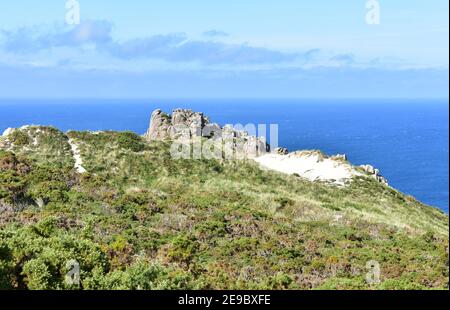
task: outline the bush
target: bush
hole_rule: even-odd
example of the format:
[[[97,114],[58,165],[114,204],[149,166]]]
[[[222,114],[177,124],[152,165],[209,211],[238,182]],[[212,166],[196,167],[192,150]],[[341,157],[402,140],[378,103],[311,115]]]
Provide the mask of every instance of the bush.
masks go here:
[[[192,262],[199,247],[197,240],[194,237],[186,235],[179,235],[173,240],[170,248],[167,255],[170,260],[180,263],[189,267]]]
[[[12,285],[12,280],[13,268],[14,266],[12,262],[12,255],[10,249],[5,246],[0,244],[0,290],[10,289],[14,287]]]
[[[280,273],[276,275],[269,278],[264,285],[265,289],[274,290],[280,290],[284,289],[295,288],[294,282],[292,278],[288,275],[283,273]],[[294,287],[290,286],[294,285]]]
[[[22,146],[28,145],[30,143],[30,139],[29,135],[25,132],[21,130],[16,130],[12,132],[8,137],[14,144],[14,145],[19,147]]]
[[[117,140],[121,148],[128,149],[134,152],[140,152],[144,150],[146,145],[143,142],[141,137],[134,133],[130,131],[125,131],[127,132],[119,132]]]
[[[29,195],[35,199],[42,199],[46,205],[48,202],[56,203],[64,203],[67,201],[69,188],[66,183],[59,181],[46,181],[36,184],[32,185],[29,190]]]
[[[72,235],[68,235],[55,227],[54,219],[41,222],[36,225],[21,228],[16,230],[0,231],[0,274],[4,273],[1,278],[5,283],[1,283],[2,286],[7,286],[23,289],[63,289],[72,287],[66,283],[65,278],[68,271],[66,265],[70,260],[76,260],[80,265],[81,279],[90,278],[95,267],[105,271],[109,265],[105,255],[96,244],[91,241]],[[8,261],[14,265],[11,266],[5,265],[2,260],[5,253],[9,257]]]
[[[405,279],[388,279],[381,283],[378,287],[378,289],[385,290],[422,290],[427,289],[426,287],[418,283],[413,282]]]
[[[28,184],[27,180],[25,176],[31,169],[27,161],[23,159],[19,159],[12,153],[8,152],[0,151],[0,199],[4,199],[4,201],[11,204],[19,201],[20,200],[24,200],[26,188]]]

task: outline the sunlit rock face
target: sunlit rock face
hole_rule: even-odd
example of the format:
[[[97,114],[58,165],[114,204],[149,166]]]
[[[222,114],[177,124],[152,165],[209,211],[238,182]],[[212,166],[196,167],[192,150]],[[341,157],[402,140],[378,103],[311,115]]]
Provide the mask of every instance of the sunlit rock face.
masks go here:
[[[251,158],[264,154],[269,150],[269,146],[266,142],[265,138],[249,135],[247,131],[234,129],[231,125],[222,127],[216,123],[211,123],[207,117],[203,113],[185,109],[175,109],[170,116],[159,109],[153,112],[150,121],[149,129],[144,136],[147,141],[176,140],[183,139],[190,140],[200,138],[218,140],[222,140],[224,144],[231,145],[234,152],[241,153]]]

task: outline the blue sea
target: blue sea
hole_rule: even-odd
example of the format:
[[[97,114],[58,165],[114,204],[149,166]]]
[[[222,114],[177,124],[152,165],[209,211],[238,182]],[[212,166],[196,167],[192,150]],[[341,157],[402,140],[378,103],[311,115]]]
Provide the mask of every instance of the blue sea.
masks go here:
[[[392,186],[448,213],[449,198],[449,101],[423,100],[335,100],[191,100],[96,100],[0,100],[0,131],[10,127],[18,127],[27,124],[52,125],[64,131],[71,130],[131,130],[139,134],[144,133],[147,129],[151,112],[158,107],[166,111],[179,107],[205,112],[213,121],[222,124],[279,124],[279,144],[291,150],[302,149],[319,149],[329,154],[343,153],[348,155],[350,161],[355,164],[371,164],[378,168]]]

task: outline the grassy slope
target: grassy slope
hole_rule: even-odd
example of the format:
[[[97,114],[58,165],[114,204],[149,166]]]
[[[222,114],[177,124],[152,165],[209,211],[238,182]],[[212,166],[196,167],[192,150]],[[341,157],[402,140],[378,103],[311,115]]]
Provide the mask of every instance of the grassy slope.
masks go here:
[[[168,143],[158,142],[147,144],[131,133],[106,132],[97,134],[86,132],[71,132],[67,135],[78,144],[87,174],[79,175],[74,172],[67,137],[56,130],[41,127],[39,139],[18,139],[20,146],[0,141],[0,146],[13,152],[0,154],[0,212],[0,256],[0,287],[39,288],[68,288],[64,281],[67,260],[76,259],[81,265],[82,289],[214,288],[218,289],[261,288],[301,289],[318,288],[384,289],[425,288],[448,288],[448,217],[441,212],[367,178],[362,178],[343,188],[304,181],[296,177],[261,170],[252,162],[220,162],[213,160],[171,160]],[[379,261],[381,268],[381,283],[369,285],[365,281],[367,261]],[[45,206],[32,205],[38,198],[46,202]],[[16,201],[27,207],[13,209]],[[16,165],[4,164],[16,160]]]

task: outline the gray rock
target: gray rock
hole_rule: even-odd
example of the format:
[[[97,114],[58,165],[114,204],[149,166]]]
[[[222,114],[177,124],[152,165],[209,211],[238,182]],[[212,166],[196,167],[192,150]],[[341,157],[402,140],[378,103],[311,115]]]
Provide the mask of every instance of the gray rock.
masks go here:
[[[347,155],[343,154],[338,154],[331,157],[334,159],[339,160],[346,161],[348,160]]]
[[[265,138],[253,136],[244,130],[238,130],[229,125],[222,127],[215,123],[210,123],[209,119],[199,112],[195,112],[185,109],[174,109],[171,116],[158,109],[153,112],[151,118],[149,128],[144,136],[147,141],[175,139],[183,138],[190,139],[197,137],[201,137],[209,139],[223,139],[224,143],[230,146],[237,153],[251,157],[259,156],[270,150],[270,146],[266,142]]]
[[[287,148],[279,147],[275,149],[274,152],[275,154],[282,155],[288,155],[289,153],[288,149]]]
[[[366,172],[369,174],[375,174],[375,168],[371,165],[361,165],[360,167]]]
[[[171,121],[169,116],[165,113],[159,109],[152,112],[149,128],[146,134],[145,133],[145,137],[148,141],[157,140],[164,140],[169,138],[170,136]]]
[[[389,185],[387,179],[385,178],[381,175],[379,170],[375,168],[371,165],[361,165],[360,168],[362,168],[365,172],[371,176],[379,182],[388,186]]]
[[[35,201],[36,205],[40,208],[42,209],[45,205],[45,203],[44,199],[40,198],[37,198]]]
[[[186,138],[190,138],[194,136],[200,137],[202,134],[202,130],[209,121],[204,117],[203,113],[195,112],[185,109],[175,109],[171,116],[158,109],[153,112],[151,117],[149,129],[145,135],[145,137],[148,141],[157,140],[175,139],[181,136],[186,136]]]
[[[202,132],[202,137],[211,138],[221,138],[222,136],[222,129],[218,124],[214,123],[212,124],[208,124],[203,127]]]

